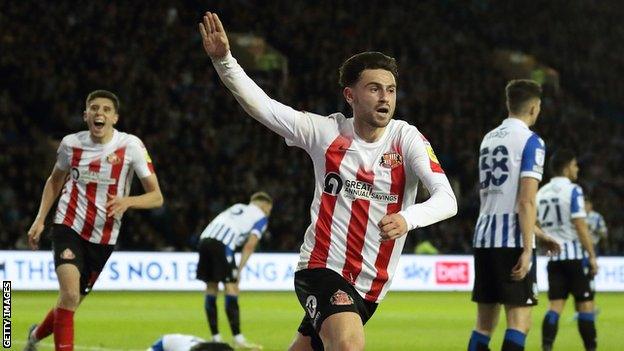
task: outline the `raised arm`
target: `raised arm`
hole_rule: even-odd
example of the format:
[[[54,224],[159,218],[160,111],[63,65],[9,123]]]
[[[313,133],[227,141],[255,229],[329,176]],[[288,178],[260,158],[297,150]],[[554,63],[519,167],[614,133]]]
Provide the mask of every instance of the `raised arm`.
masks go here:
[[[230,47],[227,35],[219,18],[216,14],[208,12],[203,16],[203,23],[199,23],[199,31],[202,37],[202,41],[205,52],[210,57],[219,77],[247,113],[273,131],[287,139],[293,139],[294,135],[295,121],[303,113],[295,110],[270,98],[253,80],[249,78],[242,68],[232,56],[230,52]]]

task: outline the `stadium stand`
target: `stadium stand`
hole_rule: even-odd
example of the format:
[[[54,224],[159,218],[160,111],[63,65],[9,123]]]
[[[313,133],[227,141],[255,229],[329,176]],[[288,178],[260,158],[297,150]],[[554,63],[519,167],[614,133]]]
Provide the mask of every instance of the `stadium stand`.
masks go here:
[[[150,150],[166,201],[165,208],[147,212],[126,213],[119,246],[123,250],[193,250],[196,238],[209,220],[230,203],[243,201],[259,187],[274,195],[275,206],[269,229],[271,233],[262,243],[262,251],[297,251],[308,221],[313,182],[309,158],[302,150],[291,150],[275,135],[254,125],[220,84],[202,50],[196,25],[206,6],[199,2],[154,0],[148,6],[128,1],[93,2],[79,6],[67,0],[49,6],[43,2],[9,2],[2,8],[0,42],[0,176],[0,249],[25,248],[25,233],[34,215],[44,181],[54,163],[54,152],[61,136],[82,129],[83,95],[96,88],[111,89],[121,97],[121,130],[140,135]],[[288,59],[288,77],[284,84],[277,73],[252,72],[274,97],[299,109],[328,114],[342,99],[337,82],[337,67],[348,55],[367,50],[379,50],[397,58],[400,67],[397,117],[412,122],[432,141],[460,202],[459,216],[411,236],[406,250],[412,251],[420,235],[427,236],[441,253],[468,253],[478,208],[476,163],[479,138],[505,116],[502,93],[506,79],[491,63],[494,50],[503,48],[524,51],[560,72],[561,88],[547,86],[538,132],[547,142],[549,152],[563,146],[573,148],[580,156],[581,182],[610,227],[606,254],[624,254],[624,218],[617,213],[624,198],[623,154],[618,151],[624,142],[621,70],[621,27],[609,25],[623,16],[615,1],[585,2],[541,1],[529,4],[475,1],[468,8],[458,2],[372,2],[364,7],[357,1],[273,2],[270,7],[243,0],[221,2],[210,10],[220,14],[231,31],[261,36]],[[591,21],[592,14],[604,15],[605,21]],[[510,13],[527,14],[514,17]]]

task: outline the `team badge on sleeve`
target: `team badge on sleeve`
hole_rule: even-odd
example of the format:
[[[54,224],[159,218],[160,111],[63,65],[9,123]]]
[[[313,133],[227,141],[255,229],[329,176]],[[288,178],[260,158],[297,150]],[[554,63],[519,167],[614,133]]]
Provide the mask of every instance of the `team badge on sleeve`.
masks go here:
[[[381,166],[383,167],[392,169],[397,167],[403,164],[403,160],[402,156],[398,153],[394,152],[387,152],[381,156],[380,163]]]
[[[422,135],[421,134],[421,139],[423,140],[429,161],[431,170],[434,172],[439,173],[444,173],[444,172],[438,159],[431,145],[427,139]]]
[[[149,163],[152,163],[152,160],[148,152],[147,153],[147,149],[144,149],[144,156],[145,160]]]

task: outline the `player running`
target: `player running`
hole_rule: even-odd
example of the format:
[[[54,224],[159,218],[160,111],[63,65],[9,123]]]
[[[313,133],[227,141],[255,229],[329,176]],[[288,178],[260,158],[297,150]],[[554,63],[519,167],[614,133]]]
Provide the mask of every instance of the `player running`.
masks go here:
[[[118,237],[122,216],[128,208],[145,209],[161,207],[163,199],[150,157],[139,137],[113,129],[119,118],[119,99],[115,94],[104,90],[96,90],[87,96],[84,118],[89,130],[65,136],[58,147],[56,164],[45,185],[38,213],[28,233],[29,244],[33,250],[37,248],[48,212],[60,194],[51,234],[55,265],[59,283],[59,297],[55,307],[51,309],[41,323],[33,326],[29,332],[25,350],[35,350],[38,341],[54,333],[55,350],[73,351],[74,329],[74,313],[93,286],[113,250]],[[135,172],[138,176],[145,193],[137,196],[129,196],[131,180]]]

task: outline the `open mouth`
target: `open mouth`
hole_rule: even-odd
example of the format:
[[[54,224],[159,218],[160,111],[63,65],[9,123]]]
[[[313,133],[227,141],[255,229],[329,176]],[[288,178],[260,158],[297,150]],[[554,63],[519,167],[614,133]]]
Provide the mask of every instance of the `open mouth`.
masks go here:
[[[105,126],[105,122],[103,121],[94,121],[94,125],[97,129],[101,129]]]
[[[389,113],[389,108],[387,107],[381,107],[375,110],[379,113],[385,114]]]

